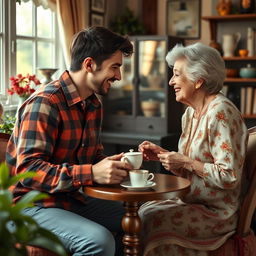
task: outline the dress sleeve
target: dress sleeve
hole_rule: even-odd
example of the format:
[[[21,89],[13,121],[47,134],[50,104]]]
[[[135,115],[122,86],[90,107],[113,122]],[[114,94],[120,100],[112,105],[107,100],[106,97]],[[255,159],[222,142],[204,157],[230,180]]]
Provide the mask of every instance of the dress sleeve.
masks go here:
[[[214,163],[204,163],[204,181],[209,186],[217,187],[225,189],[234,189],[241,180],[243,165],[245,157],[248,134],[247,129],[242,119],[239,111],[230,102],[217,104],[207,113],[207,133],[209,152],[208,152],[212,157]]]

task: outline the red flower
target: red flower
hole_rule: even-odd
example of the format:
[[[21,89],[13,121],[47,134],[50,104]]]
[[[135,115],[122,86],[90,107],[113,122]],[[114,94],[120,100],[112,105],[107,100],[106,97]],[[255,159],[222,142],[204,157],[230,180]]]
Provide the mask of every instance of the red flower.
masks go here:
[[[35,86],[39,85],[41,84],[38,78],[34,75],[26,74],[28,75],[24,76],[21,74],[17,74],[16,77],[13,76],[8,79],[12,82],[11,83],[10,89],[7,90],[8,94],[12,95],[15,94],[19,95],[21,97],[26,97],[30,96],[34,91],[35,93]]]

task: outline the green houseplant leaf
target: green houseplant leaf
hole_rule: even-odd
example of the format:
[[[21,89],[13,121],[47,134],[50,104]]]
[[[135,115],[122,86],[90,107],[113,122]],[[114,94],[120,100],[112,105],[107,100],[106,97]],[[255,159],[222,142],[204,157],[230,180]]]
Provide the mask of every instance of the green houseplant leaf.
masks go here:
[[[0,132],[4,133],[11,134],[13,130],[16,118],[14,117],[16,116],[5,114],[1,123],[0,124]]]
[[[48,197],[47,194],[36,191],[31,191],[25,195],[14,205],[13,202],[13,194],[7,189],[14,184],[19,181],[36,176],[36,172],[25,172],[12,177],[10,177],[9,170],[6,164],[2,163],[0,166],[0,255],[11,256],[27,255],[27,251],[26,246],[29,245],[38,246],[49,250],[61,256],[66,256],[67,254],[60,240],[53,234],[49,231],[39,226],[35,220],[31,217],[23,214],[22,210],[28,207],[32,207],[34,202]]]

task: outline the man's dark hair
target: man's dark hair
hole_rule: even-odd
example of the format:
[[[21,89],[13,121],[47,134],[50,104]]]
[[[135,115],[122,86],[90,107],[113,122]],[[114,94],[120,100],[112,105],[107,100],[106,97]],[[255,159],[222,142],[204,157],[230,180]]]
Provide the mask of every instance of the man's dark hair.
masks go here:
[[[115,33],[104,27],[95,27],[97,26],[80,31],[75,35],[70,49],[71,53],[71,63],[70,70],[74,72],[80,70],[83,62],[85,58],[89,57],[93,58],[97,65],[101,66],[102,62],[107,59],[111,57],[117,50],[121,51],[125,57],[130,56],[133,52],[133,46],[129,39]]]

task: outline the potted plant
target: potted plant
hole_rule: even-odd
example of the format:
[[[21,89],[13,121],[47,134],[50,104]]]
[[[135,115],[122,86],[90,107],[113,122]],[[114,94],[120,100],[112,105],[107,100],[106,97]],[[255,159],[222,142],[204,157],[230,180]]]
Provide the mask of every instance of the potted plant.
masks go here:
[[[8,94],[13,95],[13,94],[17,94],[19,96],[20,104],[25,100],[34,92],[35,92],[36,86],[40,85],[41,83],[38,78],[34,75],[27,74],[26,76],[21,75],[23,74],[18,74],[18,75],[10,77],[11,84],[10,89],[7,90]]]
[[[13,130],[15,122],[16,119],[14,115],[5,114],[0,123],[0,132],[2,133],[11,134]]]
[[[141,35],[145,33],[145,30],[143,25],[139,20],[138,18],[134,16],[133,12],[127,6],[123,14],[119,16],[116,16],[115,20],[112,21],[110,25],[110,26],[113,31],[122,35]]]
[[[32,207],[35,201],[48,197],[48,195],[37,191],[32,191],[23,196],[14,206],[13,201],[13,194],[7,189],[17,182],[24,179],[36,176],[37,174],[33,172],[29,172],[21,173],[15,176],[10,177],[9,170],[5,163],[1,163],[0,166],[0,255],[11,256],[27,255],[26,245],[30,245],[37,246],[51,251],[59,255],[63,256],[67,255],[63,245],[57,237],[49,231],[39,226],[36,221],[22,213],[23,208]]]

